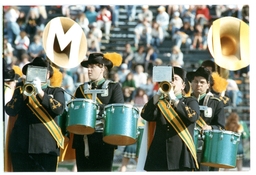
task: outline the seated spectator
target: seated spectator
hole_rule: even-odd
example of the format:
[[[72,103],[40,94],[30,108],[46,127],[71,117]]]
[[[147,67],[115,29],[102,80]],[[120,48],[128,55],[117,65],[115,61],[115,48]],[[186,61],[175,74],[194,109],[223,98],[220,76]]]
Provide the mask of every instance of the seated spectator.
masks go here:
[[[177,10],[176,12],[174,12],[173,16],[170,21],[169,24],[169,31],[171,31],[172,36],[174,35],[176,31],[180,29],[183,25],[183,22],[180,16],[180,14]]]
[[[98,45],[99,49],[98,47],[99,50],[101,46],[102,35],[103,36],[101,29],[100,30],[97,26],[97,23],[96,22],[92,24],[92,28],[91,28],[89,33],[88,34],[92,33],[95,38],[97,39],[98,43],[99,47]]]
[[[120,81],[122,84],[125,80],[127,75],[130,71],[128,68],[127,64],[126,63],[122,63],[120,67],[120,71],[119,69],[117,72],[119,76]]]
[[[173,46],[171,55],[170,60],[170,62],[176,61],[176,63],[178,63],[181,68],[184,64],[183,58],[183,54],[179,47],[177,46]]]
[[[13,45],[16,37],[19,36],[20,32],[20,28],[17,22],[16,22],[19,17],[20,12],[17,6],[9,6],[5,12],[4,16],[4,20],[6,23],[6,30],[8,38],[8,42]]]
[[[166,11],[166,10],[164,6],[159,6],[158,9],[158,14],[156,16],[156,21],[160,26],[163,31],[164,36],[165,36],[169,35],[167,33],[169,22],[170,18],[169,20],[169,15]]]
[[[122,88],[123,92],[124,99],[124,103],[131,104],[133,103],[132,99],[133,101],[132,93],[129,88],[129,87],[126,86]]]
[[[122,63],[126,63],[128,67],[128,69],[131,69],[132,67],[132,61],[134,56],[134,52],[131,47],[131,44],[130,43],[126,43],[125,45],[125,49],[124,52],[123,50],[121,54],[123,59],[122,62]]]
[[[96,23],[97,21],[97,27],[100,29],[104,28],[105,37],[108,41],[110,38],[110,31],[112,23],[112,16],[111,12],[106,8],[108,7],[102,7],[102,8],[99,12],[97,16]]]
[[[88,6],[87,5],[85,14],[89,22],[89,25],[91,25],[95,22],[96,22],[97,17],[98,13],[97,14],[95,6],[91,5],[93,6]]]
[[[184,25],[172,36],[172,39],[177,47],[181,48],[181,45],[184,44],[185,44],[187,52],[189,50],[192,45],[193,30],[191,30],[191,27],[189,22],[188,21],[184,21]]]
[[[81,13],[79,13],[77,18],[75,20],[81,27],[85,34],[86,36],[87,34],[88,33],[90,29],[89,28],[89,21],[86,16],[82,11]]]
[[[145,72],[149,74],[149,75],[153,75],[152,74],[154,63],[157,57],[157,54],[155,50],[152,46],[150,46],[147,51],[146,54],[145,60],[145,64],[144,68]]]
[[[146,93],[148,97],[148,98],[152,97],[154,92],[153,93],[154,85],[153,81],[152,76],[148,76],[147,81],[147,83],[146,84],[141,86],[141,87]]]
[[[141,65],[137,65],[135,68],[135,72],[133,77],[135,81],[136,88],[137,88],[141,87],[147,83],[147,79],[148,75],[144,70],[144,67]]]
[[[196,24],[200,24],[202,26],[207,25],[209,22],[211,18],[210,13],[210,11],[208,7],[206,6],[208,5],[197,5],[196,7],[195,22]]]
[[[158,48],[163,41],[164,39],[164,33],[160,25],[155,21],[153,21],[152,26],[151,37],[152,35],[151,42],[150,41],[151,45],[152,46],[156,49]]]
[[[98,47],[99,46],[95,43],[97,43],[96,40],[92,40],[90,44],[90,46],[88,46],[88,49],[86,55],[90,56],[88,55],[95,52],[99,52]]]
[[[30,56],[26,53],[24,53],[23,55],[22,53],[21,60],[21,61],[18,65],[20,68],[21,70],[23,67],[23,66],[31,62],[32,60]]]
[[[135,70],[135,67],[138,65],[142,65],[144,68],[145,63],[145,59],[146,55],[145,48],[143,45],[140,45],[138,49],[136,50],[138,51],[135,51],[132,63],[132,70]]]
[[[11,64],[14,50],[14,48],[13,48],[11,43],[9,43],[7,37],[4,38],[3,47],[3,57],[5,60],[7,65],[10,65]]]
[[[131,72],[129,72],[126,77],[125,81],[122,83],[122,87],[124,88],[128,88],[132,96],[132,98],[134,97],[134,93],[136,88],[136,86],[134,78],[134,74]]]
[[[138,107],[139,109],[143,109],[142,108],[148,101],[148,97],[144,89],[140,88],[137,88],[136,91],[134,98],[133,97],[134,106]]]
[[[142,12],[138,13],[137,18],[138,16],[138,22],[143,22],[145,18],[147,22],[151,24],[151,23],[153,19],[153,12],[150,10],[148,5],[143,5],[142,7],[141,5]]]
[[[19,63],[21,60],[21,55],[25,53],[28,53],[28,49],[30,44],[30,40],[25,31],[21,31],[20,33],[21,34],[17,36],[14,42],[17,54],[16,52],[17,59],[18,57]]]
[[[43,46],[41,37],[39,35],[35,35],[33,39],[35,40],[30,44],[28,49],[28,53],[32,59],[36,58],[37,57],[41,57],[45,58],[45,52]]]
[[[147,20],[148,19],[144,18],[143,21],[135,26],[134,31],[135,34],[134,39],[135,48],[138,48],[139,42],[145,42],[148,48],[150,46],[151,38],[152,38],[151,33],[152,30],[151,25]]]
[[[193,35],[192,48],[195,49],[203,49],[203,26],[199,24],[195,24],[195,27]]]

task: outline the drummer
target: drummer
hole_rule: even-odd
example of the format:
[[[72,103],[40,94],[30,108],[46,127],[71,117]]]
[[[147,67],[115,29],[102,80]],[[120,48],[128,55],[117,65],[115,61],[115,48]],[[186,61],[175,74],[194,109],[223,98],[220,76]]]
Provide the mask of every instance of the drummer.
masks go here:
[[[224,105],[220,99],[215,96],[210,92],[210,88],[212,85],[211,77],[211,73],[208,69],[203,67],[199,67],[196,71],[192,72],[188,72],[187,75],[188,80],[191,82],[192,92],[191,96],[193,96],[198,100],[200,108],[200,117],[198,121],[197,122],[197,126],[202,130],[221,130],[225,128],[225,124]],[[198,148],[202,146],[202,140],[198,140],[197,159],[200,164],[201,160],[202,149]],[[215,171],[219,169],[217,168],[204,166],[200,165],[200,167],[199,171]]]
[[[93,99],[94,94],[84,94],[85,90],[102,89],[107,89],[107,93],[97,93],[96,96],[97,96],[96,101],[99,106],[99,111],[98,115],[96,119],[96,129],[94,133],[89,135],[80,135],[74,134],[73,147],[76,153],[76,163],[78,172],[89,171],[112,171],[112,166],[114,154],[114,150],[118,147],[115,145],[111,145],[103,142],[103,119],[104,107],[109,104],[116,103],[124,103],[123,93],[120,84],[111,81],[106,78],[114,66],[120,66],[122,59],[121,55],[114,53],[90,53],[88,60],[81,61],[81,66],[88,68],[88,75],[90,80],[89,82],[85,82],[77,88],[74,94],[76,98],[84,98]]]

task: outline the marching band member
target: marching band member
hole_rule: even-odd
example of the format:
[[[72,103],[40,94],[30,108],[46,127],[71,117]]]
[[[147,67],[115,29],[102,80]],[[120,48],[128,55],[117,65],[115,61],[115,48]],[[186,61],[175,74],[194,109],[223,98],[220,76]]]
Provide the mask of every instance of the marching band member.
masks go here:
[[[98,115],[96,119],[96,123],[95,132],[91,134],[85,135],[74,134],[73,147],[76,153],[76,163],[78,172],[85,171],[112,171],[112,166],[114,154],[114,150],[118,147],[115,145],[108,144],[103,141],[103,127],[102,118],[103,120],[104,107],[109,104],[116,103],[124,103],[122,89],[119,83],[116,83],[109,80],[107,78],[108,73],[110,72],[112,67],[121,65],[122,59],[121,55],[114,53],[91,53],[88,59],[81,62],[81,66],[88,68],[88,74],[90,81],[84,83],[77,88],[75,92],[75,97],[80,98],[91,99],[93,94],[85,94],[84,91],[88,89],[107,89],[107,95],[105,94],[98,93],[96,101],[99,106],[99,111]]]
[[[199,116],[199,108],[197,100],[191,97],[185,96],[190,90],[189,83],[186,78],[186,73],[181,67],[173,67],[174,72],[173,76],[173,80],[170,84],[173,89],[168,92],[164,92],[161,86],[156,94],[144,106],[141,113],[141,117],[147,121],[149,125],[148,132],[148,141],[151,142],[147,154],[146,161],[144,166],[144,170],[149,171],[192,171],[200,167],[197,162],[196,151],[193,137],[195,124]],[[152,128],[156,129],[152,132]]]
[[[65,106],[64,92],[61,88],[49,86],[50,79],[53,75],[53,70],[48,61],[40,57],[36,57],[32,62],[27,64],[22,68],[22,72],[24,75],[33,77],[33,81],[31,83],[35,91],[31,94],[25,93],[24,82],[22,81],[17,84],[12,98],[5,106],[6,113],[10,116],[18,116],[11,133],[9,143],[9,151],[11,155],[11,159],[14,172],[53,172],[57,170],[58,157],[60,153],[60,148],[64,148],[64,138],[57,123],[57,116],[63,113]],[[32,72],[27,73],[28,66],[40,66],[42,69],[47,68],[47,73],[46,77],[48,82],[42,83],[38,77],[34,77]]]
[[[188,80],[191,82],[192,92],[191,96],[195,97],[198,101],[200,106],[200,117],[198,121],[197,122],[197,126],[202,130],[221,130],[225,128],[224,103],[210,91],[211,86],[211,73],[208,69],[203,67],[199,67],[195,72],[188,72],[187,75]],[[200,165],[200,170],[198,171],[216,171],[216,168]],[[198,162],[201,163],[201,157],[202,151],[201,149],[197,149],[197,154]],[[198,140],[198,147],[202,147],[202,140]]]

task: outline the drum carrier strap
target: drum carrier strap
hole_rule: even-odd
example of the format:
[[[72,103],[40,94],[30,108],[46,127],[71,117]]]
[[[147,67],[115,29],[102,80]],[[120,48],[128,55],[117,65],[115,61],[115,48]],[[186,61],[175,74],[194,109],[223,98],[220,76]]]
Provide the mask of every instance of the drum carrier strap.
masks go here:
[[[205,97],[204,99],[203,106],[199,106],[200,108],[200,110],[206,110],[204,108],[206,107],[210,98],[210,97],[215,96],[210,92],[208,92]],[[202,129],[204,125],[207,125],[203,118],[200,116],[196,123],[198,127],[200,127]]]
[[[186,145],[193,157],[197,168],[199,168],[199,166],[197,160],[196,150],[194,144],[193,138],[183,122],[179,116],[173,108],[172,108],[170,103],[165,99],[161,99],[157,104],[161,112],[169,123],[171,124],[174,129],[175,129],[179,136],[183,141]]]

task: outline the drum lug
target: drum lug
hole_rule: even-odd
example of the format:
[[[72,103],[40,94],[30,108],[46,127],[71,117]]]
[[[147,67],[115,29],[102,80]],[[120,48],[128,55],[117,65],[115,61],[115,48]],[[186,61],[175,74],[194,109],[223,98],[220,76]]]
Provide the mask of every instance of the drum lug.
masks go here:
[[[113,106],[112,107],[111,111],[113,114],[115,110]]]
[[[124,113],[124,105],[122,108],[122,113]]]
[[[83,109],[85,107],[85,103],[83,101],[82,105]]]
[[[222,132],[220,138],[222,141],[223,137],[223,133]]]
[[[213,136],[212,132],[210,132],[209,137],[212,138],[213,138]]]
[[[72,102],[71,104],[71,108],[74,108],[74,104]]]

